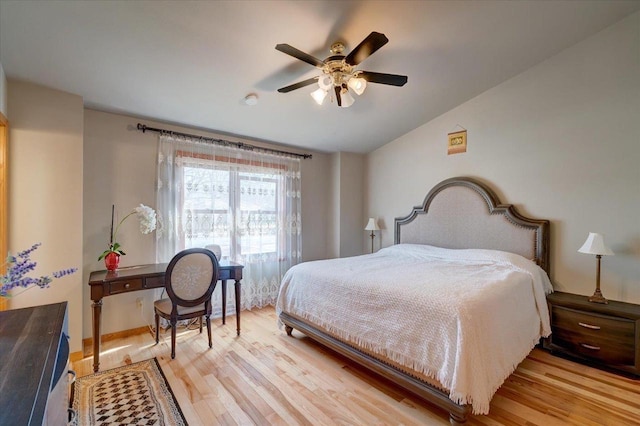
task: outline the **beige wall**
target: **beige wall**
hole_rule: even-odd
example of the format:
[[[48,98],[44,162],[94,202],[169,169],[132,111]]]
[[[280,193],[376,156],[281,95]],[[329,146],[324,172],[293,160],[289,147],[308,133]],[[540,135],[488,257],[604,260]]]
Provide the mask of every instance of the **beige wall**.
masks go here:
[[[105,268],[103,262],[96,259],[109,243],[109,233],[111,205],[115,203],[117,216],[121,217],[141,203],[155,208],[155,193],[157,134],[136,131],[138,121],[150,126],[261,145],[256,142],[188,129],[133,117],[85,109],[84,188],[84,281],[88,282],[89,271]],[[328,155],[313,153],[313,159],[302,160],[302,190],[303,260],[312,260],[326,258],[326,240],[327,200],[329,193],[325,176],[330,163]],[[151,323],[154,292],[137,292],[109,297],[103,300],[102,334],[139,327]],[[128,220],[121,227],[117,237],[127,254],[121,260],[121,267],[155,262],[155,235],[142,235],[135,220]],[[88,286],[84,286],[84,337],[91,337],[91,304]],[[136,306],[136,299],[140,297],[144,298],[144,314],[140,313]]]
[[[328,226],[331,190],[331,183],[327,175],[330,165],[330,155],[321,153],[313,153],[313,159],[302,160],[301,166],[302,174],[302,191],[303,261],[323,259],[329,257],[327,228]]]
[[[364,221],[362,209],[363,204],[364,172],[364,155],[345,152],[339,152],[331,155],[330,177],[330,196],[329,219],[326,232],[328,236],[328,257],[332,258],[353,256],[363,254],[362,236],[366,221]]]
[[[340,216],[340,257],[345,257],[363,254],[362,236],[365,232],[364,229],[366,222],[362,209],[363,205],[364,169],[364,156],[360,154],[341,152],[340,155],[339,182],[339,194],[340,204],[339,208]]]
[[[7,118],[7,83],[6,76],[2,67],[2,65],[0,62],[0,112]]]
[[[329,199],[329,218],[326,231],[327,237],[328,258],[335,258],[340,257],[340,153],[335,153],[330,155],[330,166],[327,178],[330,186]]]
[[[15,252],[25,249],[38,242],[43,244],[31,257],[38,264],[32,276],[47,275],[62,268],[75,267],[80,268],[76,274],[53,281],[49,289],[32,288],[10,299],[11,309],[65,301],[69,302],[69,325],[71,352],[81,351],[82,321],[82,220],[82,206],[83,184],[82,167],[83,145],[83,99],[78,96],[19,81],[9,80],[7,87],[7,117],[10,122],[9,193],[9,251]]]
[[[640,303],[640,62],[640,13],[636,13],[613,26],[473,99],[370,154],[367,161],[365,211],[381,217],[383,246],[393,244],[393,218],[408,215],[412,206],[421,204],[428,190],[443,179],[460,175],[478,177],[492,186],[504,202],[513,203],[527,215],[550,219],[552,223],[551,260],[555,289],[591,295],[595,287],[595,257],[576,252],[591,231],[604,233],[608,243],[617,255],[602,258],[602,287],[605,297]],[[459,124],[468,130],[468,152],[447,157],[446,134],[457,129]]]

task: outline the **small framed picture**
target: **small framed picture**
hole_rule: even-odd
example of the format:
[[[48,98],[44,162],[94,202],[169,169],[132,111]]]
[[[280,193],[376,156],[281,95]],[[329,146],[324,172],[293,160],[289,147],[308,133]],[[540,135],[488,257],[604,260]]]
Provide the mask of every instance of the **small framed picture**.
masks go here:
[[[448,134],[448,155],[466,152],[467,146],[467,130],[462,130],[464,131],[460,131]]]

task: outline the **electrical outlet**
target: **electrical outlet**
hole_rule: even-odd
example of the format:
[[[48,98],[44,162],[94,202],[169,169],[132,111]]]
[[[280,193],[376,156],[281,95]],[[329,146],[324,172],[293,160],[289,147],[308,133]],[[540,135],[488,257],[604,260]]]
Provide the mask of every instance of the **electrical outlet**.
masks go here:
[[[143,308],[143,298],[137,298],[136,301],[136,305],[141,311]]]

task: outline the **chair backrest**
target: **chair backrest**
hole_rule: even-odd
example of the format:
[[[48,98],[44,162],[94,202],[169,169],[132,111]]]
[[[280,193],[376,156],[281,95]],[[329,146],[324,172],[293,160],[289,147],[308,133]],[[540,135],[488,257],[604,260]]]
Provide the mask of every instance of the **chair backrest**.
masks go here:
[[[165,278],[165,288],[169,297],[172,301],[174,305],[187,306],[194,306],[202,303],[210,299],[218,279],[219,266],[216,256],[209,250],[201,248],[193,248],[184,250],[176,254],[167,267]]]

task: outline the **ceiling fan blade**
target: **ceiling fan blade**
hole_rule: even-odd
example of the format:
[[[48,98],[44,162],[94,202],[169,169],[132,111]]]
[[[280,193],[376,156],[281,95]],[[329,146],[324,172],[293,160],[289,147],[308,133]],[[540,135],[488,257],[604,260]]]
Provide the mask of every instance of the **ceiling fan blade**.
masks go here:
[[[363,71],[358,74],[358,77],[364,78],[367,82],[383,84],[397,86],[402,86],[406,84],[408,80],[407,76],[392,74],[381,73],[365,71]]]
[[[278,92],[282,93],[286,93],[315,83],[318,79],[318,77],[314,77],[309,79],[278,89]]]
[[[339,86],[334,86],[335,93],[336,95],[336,99],[338,106],[342,106],[341,91],[341,87]]]
[[[387,43],[389,40],[383,33],[373,32],[368,36],[345,57],[345,62],[350,65],[357,65],[363,61]]]
[[[306,53],[287,44],[279,44],[275,46],[276,50],[277,50],[294,57],[300,60],[316,67],[321,68],[324,66],[324,62]]]

